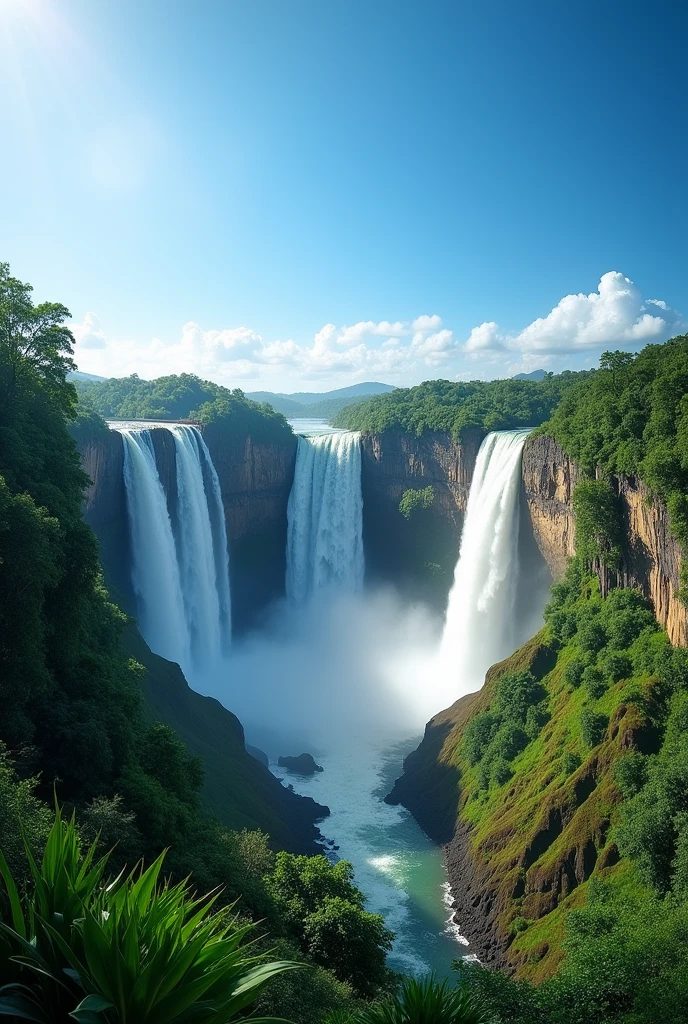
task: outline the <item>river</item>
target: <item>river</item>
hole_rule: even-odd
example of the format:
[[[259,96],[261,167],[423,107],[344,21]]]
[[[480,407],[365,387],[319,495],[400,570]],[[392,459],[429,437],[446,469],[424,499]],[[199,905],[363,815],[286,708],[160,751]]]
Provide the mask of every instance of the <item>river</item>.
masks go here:
[[[470,953],[452,919],[448,898],[448,885],[441,849],[429,840],[406,809],[385,804],[383,799],[400,773],[403,757],[417,745],[418,739],[380,751],[374,744],[353,740],[350,747],[316,758],[325,770],[310,777],[299,776],[271,763],[271,770],[287,784],[291,783],[296,791],[330,807],[331,815],[320,825],[324,835],[338,846],[337,857],[351,861],[354,867],[356,883],[367,897],[367,910],[383,914],[387,925],[397,934],[389,961],[391,968],[405,973],[422,974],[432,971],[440,977],[450,977],[452,961]]]

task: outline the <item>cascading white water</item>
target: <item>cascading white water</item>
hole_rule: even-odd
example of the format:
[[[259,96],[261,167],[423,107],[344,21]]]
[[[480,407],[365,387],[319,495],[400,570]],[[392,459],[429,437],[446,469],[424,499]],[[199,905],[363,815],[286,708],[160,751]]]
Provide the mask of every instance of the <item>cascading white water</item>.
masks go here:
[[[289,601],[304,606],[316,591],[327,587],[355,593],[363,588],[364,560],[362,533],[362,511],[360,435],[355,432],[338,432],[309,437],[299,436],[294,480],[288,503],[287,572],[286,585]]]
[[[461,542],[440,650],[440,669],[445,705],[482,686],[487,668],[509,655],[516,645],[515,605],[518,564],[519,504],[522,449],[529,430],[491,432],[484,440],[479,451],[470,490]]]
[[[199,431],[185,424],[169,427],[175,441],[177,494],[177,550],[186,621],[190,637],[192,662],[196,670],[212,665],[226,648],[229,634],[229,590],[227,546],[219,488],[219,483],[206,446]]]
[[[150,430],[121,429],[124,446],[124,478],[132,547],[132,580],[141,632],[153,651],[180,664],[189,677],[214,665],[229,649],[231,641],[231,610],[226,529],[219,481],[206,445],[199,431],[190,426],[174,425],[169,428],[175,447],[177,498],[175,521],[176,539],[170,519],[166,497],[159,475]]]
[[[153,651],[184,666],[188,663],[190,646],[174,538],[165,495],[156,465],[151,436],[148,430],[122,429],[121,433],[124,447],[124,479],[132,549],[132,584],[137,604],[138,620],[142,634]]]

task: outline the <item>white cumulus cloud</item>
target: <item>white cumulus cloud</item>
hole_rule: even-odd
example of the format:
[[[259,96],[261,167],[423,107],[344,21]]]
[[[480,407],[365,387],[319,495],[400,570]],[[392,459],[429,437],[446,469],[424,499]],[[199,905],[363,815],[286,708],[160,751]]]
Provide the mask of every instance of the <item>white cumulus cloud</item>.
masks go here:
[[[661,300],[648,300],[644,304],[639,290],[632,281],[619,272],[612,271],[602,275],[597,291],[589,294],[580,293],[565,295],[546,317],[537,319],[516,334],[503,334],[495,322],[484,323],[472,330],[465,344],[465,351],[471,355],[491,350],[550,353],[574,353],[584,350],[629,345],[665,340],[679,327],[681,316]],[[651,313],[646,311],[648,303],[655,308]]]
[[[651,341],[660,342],[681,331],[681,316],[662,299],[643,299],[636,285],[618,271],[603,274],[596,292],[565,295],[545,316],[512,333],[502,330],[496,321],[487,321],[457,335],[437,314],[422,314],[407,320],[361,320],[348,325],[324,324],[310,339],[268,338],[246,325],[207,329],[193,319],[183,325],[177,339],[109,338],[96,313],[86,313],[82,321],[71,326],[76,339],[76,360],[83,371],[119,377],[135,372],[145,379],[185,371],[231,386],[259,379],[267,390],[299,390],[309,381],[317,382],[314,391],[367,379],[389,379],[392,383],[410,384],[438,376],[454,379],[490,379],[540,367],[554,370],[594,365],[603,349],[613,347],[636,349]]]

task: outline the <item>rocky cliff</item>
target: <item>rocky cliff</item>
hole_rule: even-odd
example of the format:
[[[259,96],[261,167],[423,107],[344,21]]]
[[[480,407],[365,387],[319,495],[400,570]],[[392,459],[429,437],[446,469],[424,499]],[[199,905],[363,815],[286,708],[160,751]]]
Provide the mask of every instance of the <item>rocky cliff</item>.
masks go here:
[[[238,719],[217,701],[192,691],[178,666],[152,654],[133,624],[125,631],[124,646],[147,670],[142,686],[148,718],[174,727],[191,752],[202,758],[206,771],[203,795],[204,806],[229,828],[259,828],[268,832],[275,847],[299,853],[319,853],[317,823],[328,809],[287,789],[245,749],[243,729]],[[284,445],[256,443],[250,438],[228,438],[209,430],[206,440],[219,476],[226,515],[234,596],[233,612],[242,628],[258,616],[271,597],[283,593],[286,531],[286,507],[293,474],[296,439]],[[134,615],[136,606],[131,592],[129,534],[123,473],[124,451],[121,434],[113,430],[79,442],[83,468],[91,480],[84,497],[84,514],[97,536],[109,585],[119,603]],[[164,427],[151,430],[157,465],[173,521],[176,514],[176,464],[173,437]]]
[[[668,513],[665,504],[652,497],[642,482],[624,477],[612,478],[612,485],[618,494],[623,524],[624,548],[620,582],[627,586],[639,587],[652,602],[657,618],[674,644],[685,645],[688,641],[688,611],[677,598],[681,557],[680,547],[671,532]],[[523,484],[535,540],[555,579],[563,573],[568,559],[575,551],[575,526],[572,502],[572,491],[581,477],[581,471],[553,439],[539,436],[526,441],[523,454]]]
[[[282,444],[255,440],[249,436],[230,435],[211,425],[204,432],[204,437],[218,474],[225,511],[229,545],[234,629],[240,632],[256,622],[270,601],[284,595],[286,564],[287,505],[294,474],[297,440],[294,435]]]
[[[203,434],[219,477],[226,517],[233,602],[233,629],[239,633],[254,623],[272,599],[284,594],[287,503],[293,477],[297,438],[290,438],[283,444],[255,441],[251,437],[231,435],[210,426]],[[120,433],[112,431],[80,443],[82,464],[91,481],[85,497],[84,515],[99,539],[102,561],[109,581],[127,610],[134,611],[129,574],[129,536],[123,476],[123,445]],[[174,441],[166,428],[153,428],[151,432],[157,465],[173,522],[176,514],[176,476]]]
[[[468,433],[460,444],[447,432],[426,433],[420,437],[400,431],[363,435],[362,442],[363,525],[367,575],[370,579],[391,582],[415,597],[423,596],[443,607],[451,584],[475,461],[483,434],[476,430]],[[432,505],[406,520],[399,511],[399,501],[408,489],[423,489],[429,486],[433,489]]]

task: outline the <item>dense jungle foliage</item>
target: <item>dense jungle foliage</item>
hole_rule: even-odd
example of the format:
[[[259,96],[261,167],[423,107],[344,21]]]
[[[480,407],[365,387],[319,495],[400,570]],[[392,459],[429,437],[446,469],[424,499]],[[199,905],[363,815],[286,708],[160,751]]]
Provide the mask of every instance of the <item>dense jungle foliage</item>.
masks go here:
[[[199,798],[204,768],[168,726],[148,723],[143,715],[141,683],[145,668],[124,654],[120,639],[127,619],[109,597],[102,580],[95,538],[81,517],[82,492],[87,482],[68,425],[78,428],[76,388],[65,377],[73,366],[67,308],[55,303],[32,304],[31,287],[11,277],[8,264],[0,264],[0,706],[0,847],[20,891],[37,894],[44,882],[52,893],[56,875],[37,883],[32,858],[41,858],[55,822],[54,798],[76,811],[76,837],[97,842],[100,853],[114,847],[108,866],[114,873],[144,857],[151,863],[168,847],[165,869],[177,881],[191,874],[199,893],[222,887],[218,907],[236,901],[240,915],[262,921],[263,949],[278,941],[284,959],[305,961],[315,980],[306,987],[291,974],[280,978],[279,992],[294,1021],[314,1024],[331,1009],[353,1007],[360,996],[369,998],[390,986],[385,957],[391,938],[380,917],[369,913],[345,863],[332,867],[324,857],[306,858],[282,853],[276,859],[266,836],[257,831],[230,832],[202,811]],[[0,942],[0,984],[14,982],[17,968]],[[14,912],[6,874],[4,889],[0,886],[0,916],[5,923]],[[266,1013],[277,1014],[269,988],[260,996]],[[86,414],[86,429],[102,429],[95,414]],[[221,408],[217,417],[234,414]]]
[[[502,380],[487,382],[476,381],[461,383],[439,380],[428,381],[416,387],[401,389],[375,396],[341,410],[332,421],[337,426],[369,433],[397,429],[420,435],[427,431],[448,431],[458,440],[469,427],[488,432],[494,430],[534,427],[549,419],[564,393],[576,382],[589,376],[589,371],[574,372],[566,371],[557,375],[547,374],[542,381]]]
[[[648,601],[636,590],[613,589],[604,597],[584,555],[571,561],[565,579],[553,587],[542,641],[557,653],[555,663],[545,661],[531,671],[517,668],[524,658],[517,653],[504,666],[483,707],[467,722],[458,752],[464,818],[473,825],[475,840],[490,849],[490,860],[507,891],[514,871],[530,881],[506,901],[503,911],[513,930],[509,957],[520,965],[518,983],[495,972],[467,969],[470,979],[500,1021],[521,1024],[650,1024],[660,1019],[677,1024],[688,1017],[688,665],[688,650],[673,647],[657,623]],[[553,910],[539,892],[562,871],[569,881]],[[518,852],[526,848],[536,851],[520,870]],[[552,829],[560,814],[564,825]]]
[[[112,378],[101,382],[77,381],[75,386],[79,394],[83,418],[91,411],[104,418],[115,419],[194,419],[206,424],[212,423],[231,433],[249,433],[257,439],[279,441],[292,435],[291,429],[283,416],[266,403],[256,403],[246,398],[240,389],[228,389],[190,374],[172,375],[150,381],[142,380],[135,374],[126,378]]]
[[[591,475],[599,466],[606,475],[622,474],[640,479],[667,504],[673,530],[685,552],[688,548],[688,335],[681,335],[661,345],[648,345],[636,355],[618,351],[604,353],[598,370],[587,381],[577,384],[564,394],[560,403],[542,430],[554,438]],[[686,598],[686,583],[683,579],[681,597]]]

